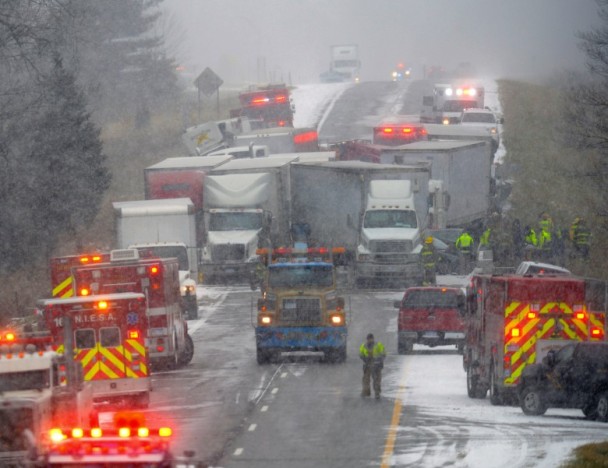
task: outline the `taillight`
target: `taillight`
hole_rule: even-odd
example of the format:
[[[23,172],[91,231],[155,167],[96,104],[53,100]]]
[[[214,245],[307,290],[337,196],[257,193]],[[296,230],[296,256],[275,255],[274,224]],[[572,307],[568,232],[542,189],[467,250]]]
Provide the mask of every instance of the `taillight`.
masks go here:
[[[294,144],[301,144],[314,142],[318,140],[318,135],[316,131],[308,131],[310,132],[306,132],[298,134],[293,137]]]
[[[383,133],[390,134],[394,133],[393,132],[393,128],[387,127],[386,127],[382,129]]]

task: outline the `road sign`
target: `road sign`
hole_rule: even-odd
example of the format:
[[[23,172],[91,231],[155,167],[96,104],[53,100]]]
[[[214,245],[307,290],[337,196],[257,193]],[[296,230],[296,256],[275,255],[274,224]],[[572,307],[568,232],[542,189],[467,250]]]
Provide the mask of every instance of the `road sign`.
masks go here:
[[[208,67],[203,70],[203,71],[196,79],[194,82],[195,85],[200,92],[206,96],[210,96],[216,92],[223,83],[223,80]]]

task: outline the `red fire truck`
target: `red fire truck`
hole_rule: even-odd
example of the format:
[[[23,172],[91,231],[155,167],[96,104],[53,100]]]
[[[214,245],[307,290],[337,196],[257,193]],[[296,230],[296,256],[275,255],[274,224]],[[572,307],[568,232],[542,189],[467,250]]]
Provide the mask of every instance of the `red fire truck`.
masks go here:
[[[52,297],[62,298],[66,298],[74,296],[72,269],[77,267],[100,263],[104,263],[109,261],[110,257],[109,253],[91,253],[93,254],[74,255],[51,258],[50,262],[51,282],[51,293]]]
[[[180,288],[177,259],[144,258],[140,259],[138,251],[134,249],[113,250],[110,254],[110,262],[90,265],[77,268],[74,273],[75,288],[79,296],[133,292],[143,293],[147,298],[148,336],[149,357],[154,368],[164,367],[172,368],[189,363],[194,351],[192,339],[187,332],[187,323],[180,307]]]
[[[143,408],[148,406],[151,387],[149,372],[149,357],[145,341],[148,331],[147,309],[145,295],[138,293],[121,293],[61,299],[49,299],[40,301],[39,306],[59,352],[64,353],[64,323],[69,318],[75,352],[75,360],[81,363],[85,381],[91,381],[93,386],[93,398],[96,403],[117,403]]]
[[[605,299],[607,291],[605,282],[560,276],[501,276],[479,275],[472,278],[467,297],[467,327],[463,363],[467,376],[467,391],[470,398],[484,398],[489,390],[492,404],[506,403],[516,398],[516,387],[527,364],[540,362],[550,349],[557,349],[570,341],[605,341],[606,309]]]
[[[293,127],[293,108],[290,99],[289,91],[285,84],[276,84],[257,88],[239,94],[239,100],[242,108],[231,111],[231,117],[244,117],[259,124],[259,128],[288,127]]]

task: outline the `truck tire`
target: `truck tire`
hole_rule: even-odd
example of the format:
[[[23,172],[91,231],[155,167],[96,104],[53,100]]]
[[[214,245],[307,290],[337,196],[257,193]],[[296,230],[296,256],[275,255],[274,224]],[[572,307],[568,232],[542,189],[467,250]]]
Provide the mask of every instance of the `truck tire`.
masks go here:
[[[256,347],[256,354],[257,362],[259,365],[263,365],[269,363],[272,353],[266,350],[262,349],[258,347],[257,349]]]
[[[185,346],[184,351],[180,354],[179,363],[180,366],[184,366],[190,363],[193,357],[194,353],[194,348],[193,341],[189,334],[185,334]]]
[[[603,422],[608,422],[608,391],[603,391],[605,392],[600,393],[596,400],[597,402],[596,409],[595,411],[597,420]]]
[[[542,415],[546,412],[547,408],[545,397],[541,389],[536,386],[526,386],[521,393],[520,404],[523,412],[527,415],[536,415],[534,416]]]
[[[398,354],[411,354],[413,351],[413,343],[410,341],[405,340],[401,339],[398,339]]]
[[[582,407],[582,411],[586,419],[590,420],[594,420],[597,419],[597,397],[594,396],[593,398]]]
[[[500,393],[497,385],[494,367],[492,367],[490,373],[490,386],[489,391],[490,397],[490,401],[493,406],[499,406],[504,404],[502,396]]]
[[[469,398],[476,399],[484,399],[488,390],[481,387],[478,382],[479,376],[474,373],[471,366],[467,366],[467,391]]]

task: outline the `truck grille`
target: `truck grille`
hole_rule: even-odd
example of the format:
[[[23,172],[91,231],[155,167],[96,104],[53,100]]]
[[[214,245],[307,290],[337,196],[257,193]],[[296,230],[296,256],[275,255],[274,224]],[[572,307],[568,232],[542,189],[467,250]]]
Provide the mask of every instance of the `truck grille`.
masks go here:
[[[309,323],[320,323],[321,319],[321,306],[319,298],[288,298],[283,299],[281,311],[281,318],[283,322],[290,323],[302,322]]]
[[[214,262],[233,261],[243,261],[245,258],[245,244],[225,244],[223,245],[217,245],[212,247],[212,259]]]
[[[405,262],[413,248],[413,243],[410,241],[376,241],[371,243],[370,244],[370,249],[372,253],[374,261],[380,263],[398,263]]]

